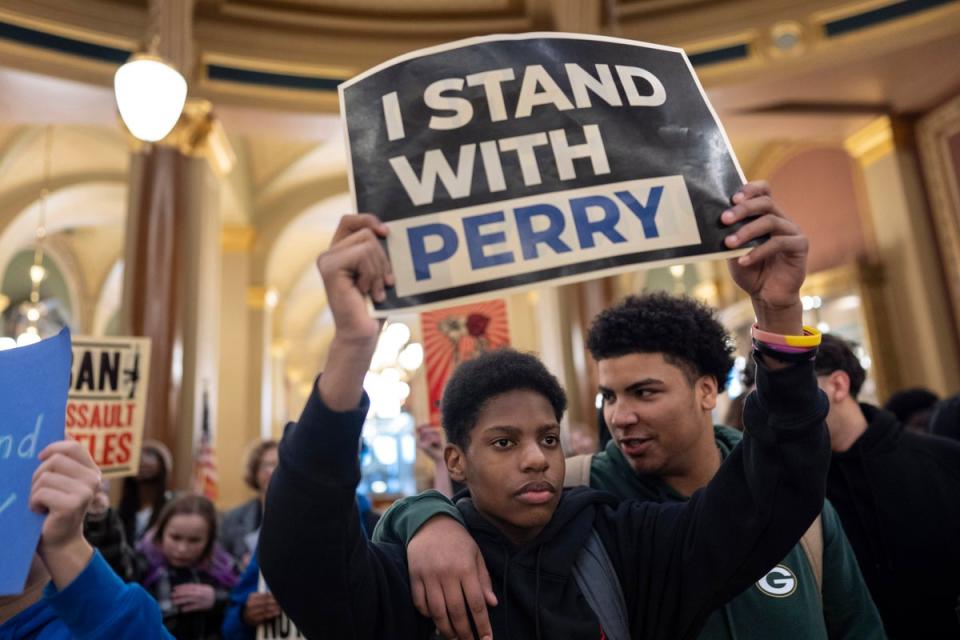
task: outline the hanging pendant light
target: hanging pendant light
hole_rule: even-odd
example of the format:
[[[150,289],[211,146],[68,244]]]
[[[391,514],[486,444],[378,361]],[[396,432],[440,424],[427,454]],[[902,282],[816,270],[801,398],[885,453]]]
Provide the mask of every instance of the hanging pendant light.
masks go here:
[[[136,138],[148,142],[154,142],[162,139],[171,131],[178,120],[183,109],[187,93],[187,82],[179,72],[158,55],[137,53],[116,71],[114,82],[115,94],[119,111],[125,125]]]

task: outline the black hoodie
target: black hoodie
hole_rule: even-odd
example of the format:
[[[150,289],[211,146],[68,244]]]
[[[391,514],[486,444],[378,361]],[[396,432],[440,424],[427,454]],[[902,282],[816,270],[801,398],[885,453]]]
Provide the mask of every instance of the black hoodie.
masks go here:
[[[684,503],[621,502],[607,494],[584,487],[565,491],[550,522],[536,538],[517,549],[466,499],[457,504],[484,557],[500,604],[490,610],[495,640],[598,640],[604,636],[598,620],[578,589],[571,570],[587,536],[595,529],[618,572],[628,613],[631,637],[671,640],[695,637],[710,612],[751,585],[786,555],[822,508],[829,443],[823,422],[827,409],[826,398],[816,389],[812,363],[772,372],[760,366],[757,393],[750,398],[743,414],[748,434],[724,462],[712,481]],[[303,633],[309,638],[412,640],[430,637],[434,627],[413,608],[404,549],[398,545],[368,542],[359,529],[354,494],[360,475],[355,451],[367,410],[366,398],[354,411],[337,413],[324,406],[315,389],[297,425],[289,425],[280,446],[280,463],[271,480],[260,544],[261,568],[278,602]]]
[[[893,414],[870,405],[860,404],[869,427],[848,451],[833,454],[828,480],[827,494],[837,511],[888,633],[893,638],[960,638],[960,630],[956,610],[960,593],[960,443],[937,437],[907,432]]]

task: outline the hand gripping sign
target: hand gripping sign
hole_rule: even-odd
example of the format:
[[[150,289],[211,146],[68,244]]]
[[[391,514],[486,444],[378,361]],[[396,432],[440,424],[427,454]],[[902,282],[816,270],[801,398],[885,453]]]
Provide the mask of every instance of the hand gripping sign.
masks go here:
[[[378,311],[418,307],[536,283],[583,280],[647,265],[675,264],[727,254],[720,217],[744,179],[724,132],[683,50],[619,39],[569,34],[543,33],[474,38],[408,54],[382,64],[339,86],[350,157],[350,182],[356,211],[375,213],[390,225],[387,247],[396,274],[396,285]]]
[[[65,328],[58,335],[34,344],[0,352],[0,541],[0,596],[19,594],[23,590],[42,528],[44,516],[29,510],[33,474],[41,463],[37,456],[52,442],[63,439],[65,408],[70,375],[71,339],[69,331]]]

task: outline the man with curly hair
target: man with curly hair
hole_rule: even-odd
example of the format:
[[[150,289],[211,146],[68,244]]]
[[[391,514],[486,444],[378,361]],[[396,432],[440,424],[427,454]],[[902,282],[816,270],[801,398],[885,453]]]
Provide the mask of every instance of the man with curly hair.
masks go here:
[[[711,421],[719,393],[724,392],[733,361],[734,343],[710,307],[687,297],[653,293],[630,297],[597,315],[588,332],[587,347],[597,364],[603,416],[613,438],[599,454],[572,457],[566,460],[566,485],[586,485],[612,493],[621,500],[638,499],[660,503],[685,502],[714,477],[723,461],[742,439],[742,433]],[[802,541],[754,585],[708,617],[700,639],[780,638],[789,628],[792,638],[883,638],[883,626],[834,508],[828,503]],[[450,518],[430,519],[442,513],[456,519],[457,509],[437,495],[428,494],[385,515],[380,534],[385,539],[403,538],[410,541],[408,552],[411,576],[427,585],[486,580],[481,561],[463,569],[450,559],[471,546],[467,536],[450,534]]]

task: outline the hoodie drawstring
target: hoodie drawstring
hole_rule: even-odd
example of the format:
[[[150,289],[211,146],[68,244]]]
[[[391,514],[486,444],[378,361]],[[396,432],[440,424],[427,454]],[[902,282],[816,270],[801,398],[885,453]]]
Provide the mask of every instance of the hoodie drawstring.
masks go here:
[[[873,513],[876,530],[880,533],[879,538],[879,542],[882,552],[882,556],[886,561],[886,570],[893,572],[894,568],[894,556],[890,553],[886,543],[886,537],[883,532],[882,521],[880,514],[880,509],[877,495],[877,491],[872,482],[870,473],[866,463],[865,456],[861,455],[859,459],[862,473],[869,488],[869,492],[873,508]]]
[[[503,576],[503,585],[502,589],[503,599],[502,605],[503,609],[506,640],[510,640],[509,619],[510,621],[509,608],[509,599],[508,580],[510,561],[509,550],[504,545],[505,557]],[[536,565],[535,602],[535,618],[536,640],[541,640],[541,626],[539,600],[540,586],[540,577],[541,557],[543,546],[541,545],[537,550]]]
[[[543,547],[542,544],[538,549],[537,553],[536,564],[535,602],[535,608],[536,614],[535,618],[536,640],[541,640],[540,627],[540,611],[539,602],[540,580],[540,573],[541,555]]]
[[[853,508],[859,522],[864,531],[870,531],[876,528],[871,525],[871,520],[877,523],[876,511],[871,519],[870,515],[865,513],[866,506],[857,498],[852,500]],[[844,465],[840,464],[838,467],[848,495],[856,496],[855,489],[847,471]],[[881,568],[880,564],[882,556],[877,546],[877,542],[871,536],[867,536],[867,541],[873,554],[876,564],[875,568],[879,571]],[[866,473],[863,460],[862,455],[858,455],[859,461],[861,468],[861,472]],[[876,503],[874,498],[874,509],[876,509]],[[870,482],[865,478],[868,483]]]
[[[510,560],[508,548],[504,544],[504,555],[505,559],[503,575],[503,583],[502,592],[504,601],[503,604],[505,631],[506,639],[509,640],[510,636],[509,625],[509,602],[508,579],[509,568]]]

